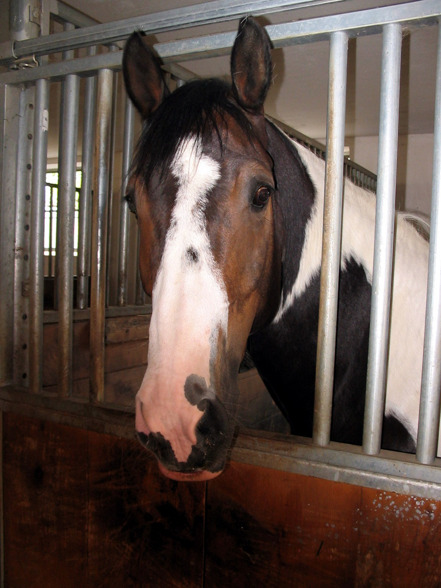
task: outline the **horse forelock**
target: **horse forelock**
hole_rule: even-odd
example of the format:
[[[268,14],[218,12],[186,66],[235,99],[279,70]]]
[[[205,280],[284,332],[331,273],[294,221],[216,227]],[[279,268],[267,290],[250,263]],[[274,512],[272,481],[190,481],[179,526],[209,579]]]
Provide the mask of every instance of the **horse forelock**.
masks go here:
[[[228,129],[230,117],[236,123],[252,143],[257,139],[253,126],[243,110],[234,100],[229,84],[217,79],[191,81],[177,89],[166,98],[150,118],[145,123],[137,147],[133,163],[132,172],[146,183],[155,170],[162,176],[169,170],[175,156],[183,144],[190,136],[202,143],[207,140],[212,141],[217,138],[218,147],[221,153],[223,148],[222,136]]]

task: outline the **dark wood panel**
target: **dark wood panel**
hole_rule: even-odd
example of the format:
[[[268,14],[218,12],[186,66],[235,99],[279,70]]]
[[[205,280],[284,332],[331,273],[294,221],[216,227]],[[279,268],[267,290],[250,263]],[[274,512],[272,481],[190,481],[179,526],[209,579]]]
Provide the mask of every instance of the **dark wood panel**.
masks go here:
[[[205,503],[205,486],[201,484],[180,485],[161,476],[155,463],[135,440],[127,440],[52,423],[46,423],[10,413],[4,415],[5,578],[7,588],[97,587],[128,588],[133,586],[184,587],[202,586],[203,562],[203,534]]]
[[[441,586],[441,502],[375,490],[240,464],[233,463],[220,478],[208,484],[206,527],[206,586],[243,586],[248,585],[313,587],[416,586],[432,587]]]
[[[87,439],[83,431],[4,413],[3,462],[5,558],[5,580],[7,588],[66,586],[81,586],[87,576],[87,503]]]
[[[5,412],[3,431],[4,526],[5,530],[5,575],[7,588],[97,587],[128,588],[137,586],[180,587],[219,586],[312,587],[436,587],[441,585],[441,502],[360,487],[232,462],[220,477],[206,484],[178,484],[159,475],[156,464],[136,441],[25,417]]]

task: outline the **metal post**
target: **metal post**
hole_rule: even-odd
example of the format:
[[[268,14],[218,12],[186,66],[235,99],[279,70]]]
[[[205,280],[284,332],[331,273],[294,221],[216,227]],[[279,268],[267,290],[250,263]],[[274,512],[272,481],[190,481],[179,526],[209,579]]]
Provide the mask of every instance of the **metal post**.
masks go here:
[[[72,360],[73,338],[73,260],[75,209],[75,195],[78,117],[79,89],[79,77],[75,75],[69,75],[64,79],[62,94],[60,137],[60,163],[58,205],[57,238],[57,269],[58,315],[59,373],[58,384],[60,396],[70,396],[72,388]]]
[[[18,130],[16,150],[16,182],[15,193],[16,207],[14,253],[15,253],[14,282],[14,383],[20,386],[29,384],[29,280],[30,226],[32,186],[33,134],[34,125],[35,87],[31,86],[20,92],[20,104],[19,108],[20,118]]]
[[[441,25],[439,25],[436,83],[434,140],[433,174],[432,197],[428,288],[427,297],[423,369],[416,458],[422,463],[428,464],[432,463],[436,455],[440,412],[441,368]]]
[[[363,438],[363,450],[369,454],[377,454],[380,450],[385,397],[389,335],[392,262],[393,256],[397,154],[401,50],[401,26],[397,24],[389,24],[383,28],[383,43],[378,164],[378,180],[372,294],[366,399]]]
[[[348,35],[343,32],[332,33],[330,46],[327,145],[322,258],[320,292],[320,301],[315,392],[313,439],[317,445],[329,444],[331,425],[337,315],[338,299],[338,289],[341,253],[341,234],[343,179],[345,114]]]
[[[37,393],[42,389],[43,321],[44,277],[44,224],[45,190],[47,155],[48,128],[49,82],[42,78],[36,82],[36,95],[34,121],[34,140],[31,218],[30,268],[29,285],[30,300],[29,315],[29,385],[32,392]]]
[[[97,121],[95,161],[96,175],[94,185],[92,224],[92,264],[91,287],[90,340],[90,361],[91,399],[95,401],[104,401],[104,363],[105,339],[106,267],[108,212],[109,166],[109,157],[111,142],[111,122],[113,91],[113,71],[104,68],[98,74]]]
[[[119,258],[118,265],[118,287],[117,302],[118,306],[124,306],[127,302],[128,261],[129,218],[129,213],[128,208],[123,199],[125,194],[132,156],[133,148],[134,126],[134,108],[128,97],[126,97],[124,138],[122,168],[122,178],[120,224]]]
[[[79,208],[78,264],[77,273],[78,279],[77,290],[76,307],[80,309],[88,307],[89,295],[90,250],[91,211],[92,205],[93,150],[94,143],[96,95],[96,76],[90,76],[85,81],[83,130],[82,151],[82,175]],[[88,52],[89,56],[96,54],[96,47],[91,47]]]
[[[23,114],[21,110],[21,88],[16,86],[0,85],[0,146],[1,151],[0,164],[0,265],[1,269],[0,274],[0,327],[0,384],[11,384],[13,379],[14,335],[14,296],[15,262],[16,254],[15,247],[11,246],[15,241],[16,195],[17,173],[17,154],[19,129],[23,122]]]

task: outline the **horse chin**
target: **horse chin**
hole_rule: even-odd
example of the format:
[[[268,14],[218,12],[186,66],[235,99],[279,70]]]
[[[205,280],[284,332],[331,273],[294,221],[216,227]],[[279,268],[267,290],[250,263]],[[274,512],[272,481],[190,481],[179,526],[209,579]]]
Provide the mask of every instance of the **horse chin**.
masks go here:
[[[184,482],[201,482],[208,481],[215,478],[221,474],[223,470],[212,472],[204,470],[195,471],[191,472],[184,472],[174,471],[167,469],[158,459],[158,466],[161,473],[166,477],[175,481]]]

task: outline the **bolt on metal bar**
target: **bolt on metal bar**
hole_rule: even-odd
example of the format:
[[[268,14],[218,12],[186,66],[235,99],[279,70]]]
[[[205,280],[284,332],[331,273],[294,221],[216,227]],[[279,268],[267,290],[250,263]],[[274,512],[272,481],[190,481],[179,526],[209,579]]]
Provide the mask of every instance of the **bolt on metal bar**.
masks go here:
[[[92,248],[91,297],[90,328],[90,390],[91,400],[100,402],[104,401],[104,369],[105,335],[106,274],[107,239],[108,219],[108,195],[110,171],[109,166],[109,156],[111,145],[111,122],[113,95],[113,71],[105,69],[98,72],[97,107],[95,166],[95,173],[92,218]]]
[[[90,257],[90,241],[91,219],[93,164],[93,154],[95,123],[96,93],[96,76],[91,76],[85,79],[83,128],[82,147],[82,169],[81,186],[79,202],[79,224],[77,273],[78,277],[76,307],[81,310],[88,306],[89,292]],[[88,55],[94,55],[97,47],[90,47]]]
[[[29,384],[31,392],[36,393],[40,392],[42,387],[43,321],[44,279],[44,226],[45,192],[47,157],[49,95],[49,82],[43,78],[36,82],[36,92],[33,139],[34,143],[33,152],[33,166],[31,216],[30,272],[29,283],[30,302],[29,313]]]
[[[134,108],[128,96],[126,96],[125,111],[124,142],[123,146],[122,167],[121,209],[120,210],[120,232],[118,270],[118,281],[117,302],[118,306],[124,306],[127,302],[128,261],[129,241],[129,213],[127,205],[124,201],[124,197],[126,192],[128,176],[130,168],[133,150],[134,128]]]
[[[431,464],[436,457],[440,412],[441,368],[441,25],[439,25],[436,82],[434,144],[431,220],[428,288],[427,297],[424,350],[422,381],[416,456],[418,461],[425,464]]]
[[[313,441],[320,446],[327,445],[330,440],[333,390],[339,279],[341,252],[341,229],[342,217],[344,145],[347,63],[348,35],[344,31],[332,34],[330,45],[328,110],[327,129],[327,153],[326,162],[322,257],[320,288],[320,300],[314,410]]]
[[[392,279],[392,269],[394,237],[395,202],[398,132],[401,50],[402,38],[401,26],[397,24],[389,24],[384,27],[383,36],[381,88],[380,97],[380,115],[376,217],[372,287],[372,296],[365,411],[363,437],[363,449],[365,453],[373,455],[380,451],[386,387]]]

